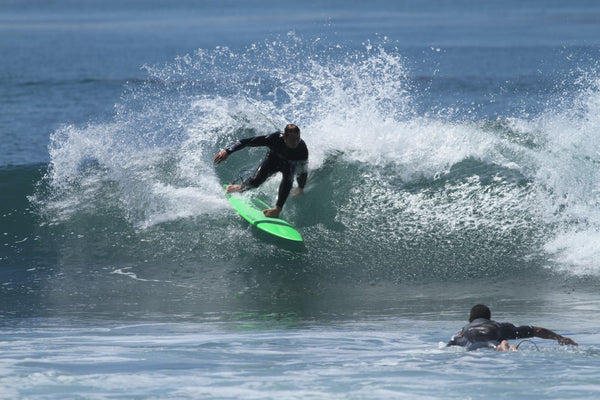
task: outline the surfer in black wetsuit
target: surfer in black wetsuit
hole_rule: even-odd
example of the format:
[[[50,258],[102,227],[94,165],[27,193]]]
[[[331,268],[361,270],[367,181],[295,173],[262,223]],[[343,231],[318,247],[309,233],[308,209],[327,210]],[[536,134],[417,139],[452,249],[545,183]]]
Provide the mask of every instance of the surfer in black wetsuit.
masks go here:
[[[501,323],[491,320],[491,313],[489,308],[481,303],[472,307],[469,319],[469,323],[453,336],[446,346],[465,346],[467,351],[474,350],[481,348],[492,348],[499,351],[512,350],[517,350],[516,346],[508,344],[507,340],[512,339],[536,337],[547,339],[557,340],[560,345],[573,345],[577,346],[578,344],[568,337],[564,337],[550,330],[544,328],[533,326],[516,326],[510,323]]]
[[[251,147],[264,146],[269,148],[268,153],[252,177],[247,180],[240,185],[230,185],[226,187],[227,192],[240,192],[260,186],[265,180],[277,172],[281,172],[283,176],[279,189],[277,202],[274,208],[262,211],[268,217],[278,217],[289,194],[293,185],[293,179],[296,175],[298,186],[291,195],[295,197],[302,193],[307,180],[307,172],[308,150],[306,144],[300,137],[300,130],[295,124],[288,124],[283,133],[277,132],[264,136],[258,136],[239,140],[233,145],[217,153],[214,158],[214,163],[218,164],[225,160],[231,153],[249,146]]]

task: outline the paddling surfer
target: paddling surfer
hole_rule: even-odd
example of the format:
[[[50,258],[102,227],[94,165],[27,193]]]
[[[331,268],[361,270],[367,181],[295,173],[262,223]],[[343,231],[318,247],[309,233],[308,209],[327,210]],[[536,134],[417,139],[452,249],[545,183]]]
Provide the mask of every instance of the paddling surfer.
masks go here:
[[[235,144],[217,153],[214,158],[214,163],[218,164],[224,161],[232,153],[247,147],[256,147],[263,146],[269,148],[267,154],[255,172],[253,176],[239,185],[228,185],[226,189],[227,193],[242,192],[248,189],[260,186],[268,178],[278,172],[282,172],[282,180],[279,187],[276,207],[262,211],[266,217],[278,217],[292,188],[294,175],[299,186],[291,193],[293,197],[301,196],[307,180],[308,148],[300,136],[300,130],[295,124],[288,124],[282,133],[278,131],[269,135],[252,137],[238,140]]]
[[[446,346],[459,346],[466,347],[466,351],[475,350],[481,348],[492,348],[498,351],[517,350],[515,346],[508,343],[508,339],[539,337],[539,338],[556,340],[560,345],[572,345],[577,346],[578,344],[568,337],[564,337],[548,329],[534,326],[516,326],[510,323],[501,323],[491,320],[491,312],[489,308],[481,303],[472,307],[469,318],[469,324],[465,325],[458,333],[453,336]]]

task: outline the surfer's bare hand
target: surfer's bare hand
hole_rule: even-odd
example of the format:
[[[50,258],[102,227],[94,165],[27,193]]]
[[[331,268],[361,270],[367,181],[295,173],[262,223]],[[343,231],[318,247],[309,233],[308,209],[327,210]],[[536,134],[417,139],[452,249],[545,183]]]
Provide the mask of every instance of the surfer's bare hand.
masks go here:
[[[578,346],[578,343],[567,337],[561,337],[558,339],[558,343],[561,345],[571,345]]]
[[[282,208],[276,206],[275,208],[269,209],[264,210],[263,213],[266,217],[277,218],[279,215],[282,209]]]
[[[214,163],[217,164],[221,163],[221,162],[226,160],[229,154],[226,150],[222,150],[216,154],[214,158]]]
[[[293,197],[297,197],[303,194],[303,189],[299,187],[296,187],[292,192],[291,196]]]

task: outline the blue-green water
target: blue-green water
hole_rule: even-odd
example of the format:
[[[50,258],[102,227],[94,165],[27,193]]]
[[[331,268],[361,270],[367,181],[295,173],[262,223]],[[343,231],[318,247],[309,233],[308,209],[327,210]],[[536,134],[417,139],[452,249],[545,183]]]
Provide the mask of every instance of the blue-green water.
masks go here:
[[[594,2],[373,1],[367,4],[331,1],[299,4],[289,2],[91,1],[17,1],[0,3],[0,239],[0,398],[442,398],[597,398],[599,394],[600,234],[599,192],[600,172],[600,7]],[[303,196],[287,201],[283,216],[302,231],[305,246],[291,246],[252,231],[224,199],[221,186],[261,160],[264,149],[245,149],[215,168],[212,155],[241,137],[270,133],[290,122],[299,124],[310,152],[308,185]],[[550,328],[581,343],[578,348],[564,348],[551,341],[524,342],[519,353],[465,352],[440,346],[465,323],[471,305],[482,302],[490,305],[495,319]],[[253,193],[273,203],[279,181],[275,177]]]

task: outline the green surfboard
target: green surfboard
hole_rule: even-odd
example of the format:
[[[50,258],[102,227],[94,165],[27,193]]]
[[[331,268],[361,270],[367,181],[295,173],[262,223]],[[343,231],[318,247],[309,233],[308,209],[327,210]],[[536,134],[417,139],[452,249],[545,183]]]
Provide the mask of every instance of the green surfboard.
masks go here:
[[[257,228],[265,232],[280,238],[296,242],[302,242],[303,239],[299,232],[289,223],[283,219],[267,217],[263,214],[263,210],[270,208],[266,203],[259,199],[239,195],[234,193],[232,194],[226,192],[225,196],[241,217]],[[224,189],[228,186],[224,184]]]

